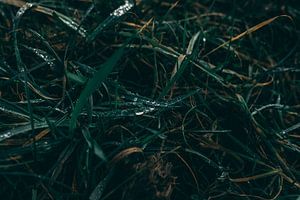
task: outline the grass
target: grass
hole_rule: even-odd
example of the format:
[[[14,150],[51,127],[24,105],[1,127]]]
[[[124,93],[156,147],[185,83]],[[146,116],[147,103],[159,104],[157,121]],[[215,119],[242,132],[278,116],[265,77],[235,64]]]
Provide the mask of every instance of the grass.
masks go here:
[[[191,200],[214,199],[297,199],[300,195],[300,143],[299,139],[300,117],[300,62],[299,45],[300,7],[298,1],[227,1],[223,0],[175,1],[138,0],[118,1],[96,1],[88,0],[72,1],[38,0],[34,1],[0,0],[0,196],[5,199],[88,199],[92,200],[129,199],[184,199]]]

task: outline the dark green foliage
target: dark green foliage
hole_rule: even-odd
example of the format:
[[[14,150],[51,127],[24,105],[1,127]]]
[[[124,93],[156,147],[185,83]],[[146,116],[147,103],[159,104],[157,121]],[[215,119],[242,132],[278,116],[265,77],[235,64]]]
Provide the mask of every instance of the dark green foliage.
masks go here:
[[[42,1],[0,0],[0,199],[66,199],[89,200],[140,199],[151,200],[158,199],[191,200],[214,199],[297,199],[300,195],[300,96],[300,56],[299,52],[300,6],[298,1],[282,1],[260,0],[247,1],[203,0],[162,1],[156,0],[114,0]]]

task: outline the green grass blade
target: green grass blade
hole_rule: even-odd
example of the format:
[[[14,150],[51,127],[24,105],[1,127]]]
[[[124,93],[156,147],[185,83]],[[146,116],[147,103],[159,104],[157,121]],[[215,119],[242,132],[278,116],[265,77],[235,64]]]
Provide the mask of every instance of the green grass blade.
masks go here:
[[[87,31],[82,27],[80,27],[80,25],[70,18],[60,13],[55,11],[52,15],[56,17],[67,26],[73,30],[77,32],[83,37],[85,38],[87,33]]]
[[[125,4],[121,6],[115,10],[102,22],[95,28],[87,38],[87,41],[92,41],[103,31],[110,26],[116,22],[125,14],[130,10],[131,10],[134,5],[135,4],[131,1],[133,0],[125,0]]]
[[[23,108],[19,106],[14,103],[8,101],[2,98],[0,98],[0,111],[6,113],[11,114],[20,118],[25,118],[23,119],[29,120],[30,118],[28,111]],[[41,119],[37,116],[33,115],[33,116],[35,120],[39,120]]]
[[[114,67],[122,57],[124,51],[124,47],[122,47],[116,51],[101,67],[87,83],[86,86],[82,92],[76,104],[71,116],[70,124],[69,129],[70,127],[70,132],[73,132],[76,127],[76,123],[77,119],[80,114],[81,111],[85,105],[89,97],[99,86],[109,74],[110,74]]]
[[[175,73],[171,78],[167,84],[164,88],[159,96],[159,99],[163,98],[164,96],[168,94],[168,93],[174,85],[175,83],[181,76],[185,70],[189,63],[188,59],[186,59],[186,57],[191,55],[192,54],[196,43],[199,37],[200,33],[201,32],[197,32],[191,39],[188,46],[186,53],[186,55],[180,55],[178,58],[178,60],[176,65],[177,69]]]
[[[82,129],[82,133],[89,147],[89,149],[90,147],[96,156],[97,156],[102,160],[106,162],[107,160],[107,159],[103,151],[98,143],[92,138],[88,129],[87,128],[83,128],[85,129]]]
[[[66,73],[66,77],[70,80],[78,84],[83,85],[85,84],[87,79],[84,76],[72,73],[67,70]]]

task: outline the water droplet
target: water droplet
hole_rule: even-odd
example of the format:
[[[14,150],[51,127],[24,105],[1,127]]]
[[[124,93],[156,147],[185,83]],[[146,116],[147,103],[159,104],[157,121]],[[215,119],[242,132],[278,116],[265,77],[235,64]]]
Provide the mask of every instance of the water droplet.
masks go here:
[[[46,61],[47,64],[51,67],[52,67],[56,64],[54,64],[55,59],[47,54],[45,51],[38,49],[36,49],[32,48],[33,52],[45,61]]]
[[[6,132],[0,135],[0,141],[2,141],[9,138],[13,136],[13,134],[9,131],[7,132]]]
[[[25,4],[20,8],[16,14],[16,18],[20,18],[27,10],[34,6],[35,5],[31,3],[27,3]]]
[[[139,112],[134,113],[138,116],[143,115],[145,113],[142,111],[140,112]]]
[[[129,11],[134,5],[133,3],[128,0],[125,0],[125,4],[123,5],[122,5],[111,13],[111,16],[114,16],[119,17],[123,15]]]

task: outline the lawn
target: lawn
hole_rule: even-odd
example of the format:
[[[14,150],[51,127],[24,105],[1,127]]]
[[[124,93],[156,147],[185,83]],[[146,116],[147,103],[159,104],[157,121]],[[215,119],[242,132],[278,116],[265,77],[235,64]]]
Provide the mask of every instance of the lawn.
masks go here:
[[[180,200],[263,199],[300,200],[300,12],[300,2],[296,0],[282,1],[276,0],[115,0],[0,0],[0,199],[63,200]]]

